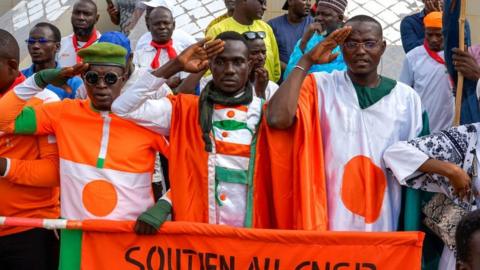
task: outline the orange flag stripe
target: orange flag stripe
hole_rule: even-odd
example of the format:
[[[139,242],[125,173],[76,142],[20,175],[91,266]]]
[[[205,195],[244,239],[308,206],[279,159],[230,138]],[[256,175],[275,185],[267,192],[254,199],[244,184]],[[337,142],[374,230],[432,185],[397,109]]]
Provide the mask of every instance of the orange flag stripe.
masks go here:
[[[216,141],[216,152],[222,154],[238,156],[246,157],[250,157],[250,145],[245,145],[230,143],[218,141]]]

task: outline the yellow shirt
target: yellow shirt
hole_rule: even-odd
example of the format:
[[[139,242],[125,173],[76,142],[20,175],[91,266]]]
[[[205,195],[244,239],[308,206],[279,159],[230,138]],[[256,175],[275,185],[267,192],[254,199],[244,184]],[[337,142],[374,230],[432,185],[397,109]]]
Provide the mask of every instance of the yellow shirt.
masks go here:
[[[276,82],[280,79],[281,74],[281,70],[278,47],[273,31],[269,25],[265,22],[261,20],[255,20],[252,25],[244,25],[239,23],[232,18],[234,17],[230,17],[219,22],[212,26],[207,32],[206,36],[214,38],[218,35],[223,32],[230,31],[234,31],[243,34],[244,32],[253,31],[258,32],[263,30],[266,34],[265,40],[264,38],[267,51],[267,55],[265,65],[265,69],[268,71],[270,80]]]
[[[205,33],[209,33],[207,32],[209,31],[211,27],[224,20],[230,17],[228,14],[229,13],[226,13],[212,20],[206,28],[205,31]]]

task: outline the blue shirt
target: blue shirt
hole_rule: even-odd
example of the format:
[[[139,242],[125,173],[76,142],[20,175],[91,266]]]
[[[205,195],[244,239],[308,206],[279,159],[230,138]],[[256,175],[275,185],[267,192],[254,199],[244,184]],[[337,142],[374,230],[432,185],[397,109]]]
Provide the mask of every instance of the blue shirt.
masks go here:
[[[296,24],[292,24],[288,21],[287,14],[271,19],[268,23],[272,28],[278,44],[280,60],[285,63],[288,63],[290,56],[294,49],[295,45],[299,39],[301,39],[304,33],[309,25],[314,22],[314,19],[310,16],[305,17],[302,22]]]
[[[423,45],[424,41],[424,25],[423,20],[425,16],[425,12],[421,10],[421,12],[410,15],[406,17],[401,21],[400,28],[402,44],[405,53],[407,53],[411,50],[421,45]]]
[[[62,100],[66,98],[74,99],[76,94],[77,89],[82,85],[83,85],[83,81],[78,77],[73,77],[68,80],[67,83],[70,87],[72,89],[72,93],[68,93],[63,89],[49,84],[46,88],[52,91]],[[35,73],[34,70],[34,65],[33,65],[28,68],[21,71],[26,78],[27,76],[27,78],[31,76]],[[58,63],[56,67],[57,68],[59,68]]]
[[[425,35],[424,24],[425,10],[422,10],[421,12],[410,15],[406,17],[401,21],[400,28],[402,44],[403,48],[406,53],[415,48],[424,44]],[[467,43],[469,43],[470,31],[469,24],[467,20],[465,30],[465,35],[467,38]]]
[[[333,53],[339,53],[338,57],[330,63],[318,65],[313,65],[307,73],[318,72],[325,72],[329,73],[335,70],[344,71],[348,68],[345,63],[339,45],[333,51]],[[285,80],[303,55],[303,54],[300,48],[300,39],[296,45],[288,63],[287,67],[285,71],[283,79]],[[321,34],[315,33],[310,40],[309,40],[305,49],[305,52],[312,50],[315,46],[325,39]]]

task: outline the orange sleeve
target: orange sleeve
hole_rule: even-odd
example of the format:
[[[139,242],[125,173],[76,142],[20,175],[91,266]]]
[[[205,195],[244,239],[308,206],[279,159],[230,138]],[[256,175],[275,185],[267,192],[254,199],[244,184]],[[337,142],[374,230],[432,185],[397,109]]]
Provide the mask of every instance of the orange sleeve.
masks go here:
[[[42,135],[54,134],[57,124],[60,123],[63,110],[65,103],[72,100],[68,100],[64,101],[54,102],[33,107],[35,112],[36,124],[36,129],[35,134]]]
[[[55,139],[53,136],[42,136],[37,138],[40,154],[39,159],[33,160],[26,160],[10,159],[10,168],[7,175],[3,178],[16,184],[39,187],[55,187],[59,186],[59,162],[58,151]]]
[[[14,131],[15,121],[17,117],[21,112],[27,102],[19,98],[13,91],[8,91],[4,96],[0,98],[0,131],[8,133],[13,133]]]

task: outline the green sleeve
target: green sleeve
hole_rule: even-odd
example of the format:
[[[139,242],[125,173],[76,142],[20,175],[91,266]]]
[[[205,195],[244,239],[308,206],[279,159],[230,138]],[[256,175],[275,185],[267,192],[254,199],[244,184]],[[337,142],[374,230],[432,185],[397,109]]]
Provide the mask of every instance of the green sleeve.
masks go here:
[[[33,134],[36,132],[37,128],[37,124],[35,110],[31,107],[26,106],[22,111],[17,117],[15,120],[14,131],[15,134]]]

